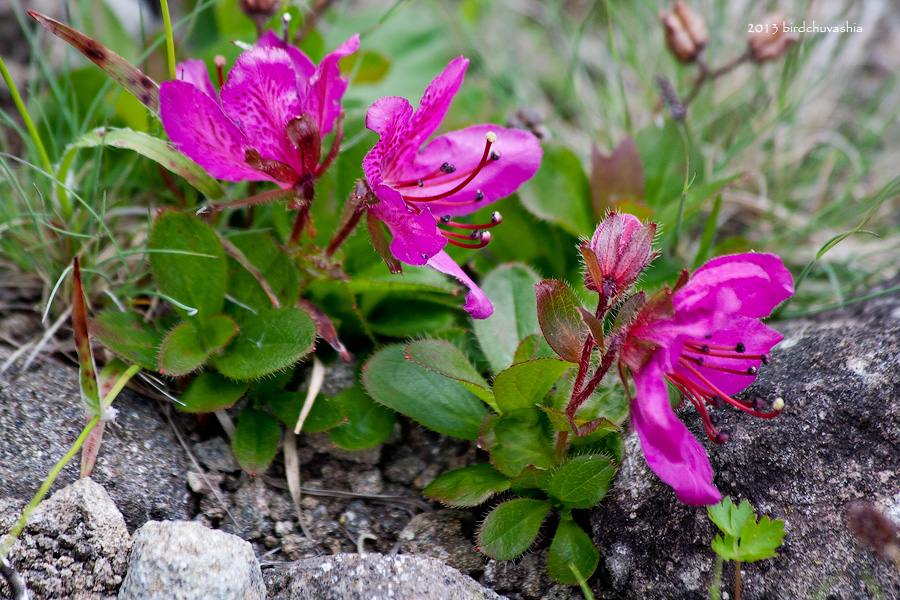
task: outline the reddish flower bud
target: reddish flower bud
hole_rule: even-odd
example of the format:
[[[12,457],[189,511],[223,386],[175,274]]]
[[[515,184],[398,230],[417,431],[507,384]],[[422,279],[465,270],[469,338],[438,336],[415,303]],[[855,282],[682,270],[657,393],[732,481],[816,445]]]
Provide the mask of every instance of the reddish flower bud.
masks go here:
[[[283,0],[237,0],[242,11],[249,17],[255,20],[260,19],[267,21],[280,9]]]
[[[775,13],[767,16],[756,30],[748,35],[749,52],[752,59],[758,63],[775,60],[785,55],[794,43],[800,39],[796,35],[785,33],[785,16],[781,13]]]
[[[613,212],[599,224],[591,239],[582,242],[580,249],[587,265],[585,284],[588,289],[603,292],[610,298],[615,297],[636,281],[642,272],[656,255],[652,250],[652,244],[657,228],[657,223],[642,224],[640,220],[630,214]]]
[[[708,31],[702,18],[694,12],[682,1],[678,0],[669,11],[660,12],[660,18],[664,26],[667,46],[679,61],[687,63],[693,62],[705,46],[708,40]]]

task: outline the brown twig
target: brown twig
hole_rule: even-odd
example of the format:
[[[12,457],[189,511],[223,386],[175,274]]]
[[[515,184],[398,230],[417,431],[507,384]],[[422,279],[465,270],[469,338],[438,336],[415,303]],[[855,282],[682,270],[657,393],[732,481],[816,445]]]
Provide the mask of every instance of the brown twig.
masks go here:
[[[303,19],[303,23],[300,29],[295,36],[295,44],[299,46],[310,32],[314,29],[323,14],[336,0],[317,0],[317,1]]]

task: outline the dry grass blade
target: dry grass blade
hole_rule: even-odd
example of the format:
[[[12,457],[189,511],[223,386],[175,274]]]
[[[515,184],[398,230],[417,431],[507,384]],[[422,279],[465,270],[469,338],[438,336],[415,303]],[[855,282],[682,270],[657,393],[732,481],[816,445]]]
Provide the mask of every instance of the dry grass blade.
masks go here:
[[[294,434],[299,434],[302,428],[304,422],[312,408],[316,397],[321,389],[324,382],[325,370],[323,363],[313,354],[313,368],[308,391],[294,430]]]
[[[114,52],[82,33],[62,23],[35,11],[29,11],[29,15],[52,33],[65,41],[78,50],[107,73],[140,101],[145,106],[154,113],[159,113],[159,85],[136,67]]]
[[[299,455],[297,451],[297,439],[295,434],[288,429],[285,433],[283,448],[284,453],[286,482],[296,511],[299,523],[305,537],[311,540],[313,539],[311,533],[308,529],[303,516],[300,504],[301,496],[301,479]]]

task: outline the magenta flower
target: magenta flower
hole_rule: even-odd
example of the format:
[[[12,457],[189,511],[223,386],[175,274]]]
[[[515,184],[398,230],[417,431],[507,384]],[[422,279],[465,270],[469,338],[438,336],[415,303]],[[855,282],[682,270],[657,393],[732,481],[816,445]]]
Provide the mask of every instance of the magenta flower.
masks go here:
[[[393,236],[389,251],[399,260],[412,265],[426,265],[457,278],[470,288],[465,308],[474,318],[487,318],[494,312],[491,302],[443,249],[448,242],[464,248],[482,248],[491,240],[488,229],[500,223],[500,214],[495,212],[489,224],[475,225],[456,222],[452,218],[470,213],[512,193],[538,170],[542,155],[538,139],[532,133],[490,125],[478,125],[439,136],[422,148],[422,144],[438,128],[462,82],[469,60],[460,57],[451,61],[442,73],[429,85],[416,112],[407,100],[399,97],[383,97],[368,109],[366,126],[380,135],[380,140],[366,156],[363,165],[367,181],[378,202],[369,205],[370,213],[386,224]],[[464,230],[466,235],[449,229]]]
[[[297,48],[283,42],[270,30],[252,48],[239,56],[224,83],[220,67],[220,94],[216,93],[203,61],[190,60],[177,65],[178,80],[164,82],[160,87],[160,116],[167,134],[178,149],[205,169],[211,176],[228,181],[269,180],[286,189],[295,187],[310,199],[312,184],[328,164],[319,165],[322,138],[334,129],[341,112],[341,99],[348,82],[340,76],[339,59],[355,52],[360,42],[356,34],[316,65]]]
[[[753,382],[760,366],[768,362],[768,353],[783,337],[758,321],[793,294],[793,278],[776,255],[750,253],[716,258],[707,263],[686,280],[686,271],[673,292],[666,288],[648,301],[635,320],[622,347],[621,362],[634,373],[636,393],[632,406],[632,422],[638,434],[649,466],[664,482],[674,488],[680,501],[689,504],[706,505],[718,503],[722,496],[712,483],[713,473],[703,448],[671,410],[665,381],[672,383],[701,413],[707,434],[713,442],[724,443],[730,434],[726,431],[718,431],[706,407],[728,403],[752,415],[767,418],[777,416],[784,404],[778,400],[770,407],[763,406],[763,400],[745,401],[731,397]]]

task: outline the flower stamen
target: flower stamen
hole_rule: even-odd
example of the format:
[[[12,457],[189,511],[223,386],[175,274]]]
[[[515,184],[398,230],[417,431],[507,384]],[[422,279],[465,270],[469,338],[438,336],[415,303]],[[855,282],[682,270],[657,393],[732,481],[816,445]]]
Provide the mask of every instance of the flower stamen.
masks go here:
[[[486,143],[483,155],[477,166],[469,172],[467,177],[458,184],[449,190],[429,197],[419,197],[403,196],[405,201],[419,203],[426,202],[444,205],[460,206],[480,202],[483,198],[483,194],[476,194],[476,200],[467,203],[451,202],[436,202],[453,195],[464,189],[481,171],[485,166],[494,160],[499,159],[499,155],[491,150],[492,145],[496,142],[496,133],[487,131],[486,138]],[[393,187],[423,187],[425,180],[431,179],[442,174],[450,174],[455,172],[456,168],[448,163],[444,163],[435,173],[415,181],[402,183]],[[422,185],[418,184],[421,180]]]
[[[693,363],[682,356],[679,361],[682,366],[702,383],[706,390],[695,382],[691,382],[692,384],[691,389],[698,390],[704,398],[713,395],[721,397],[724,401],[751,415],[762,418],[773,418],[779,414],[781,410],[774,410],[771,412],[763,412],[753,407],[763,408],[753,403],[738,400],[723,392],[714,384],[694,367]]]
[[[220,89],[224,86],[225,80],[224,74],[223,70],[226,64],[226,58],[222,55],[217,55],[214,59],[214,64],[216,68],[218,76],[219,87]]]
[[[469,249],[479,249],[488,245],[491,238],[490,232],[480,232],[480,241],[475,244],[467,244],[457,241],[452,237],[448,237],[447,241],[452,244],[459,247]],[[441,232],[446,236],[450,235],[457,236],[462,239],[472,239],[468,236],[464,236],[457,234],[451,234],[447,232]]]

